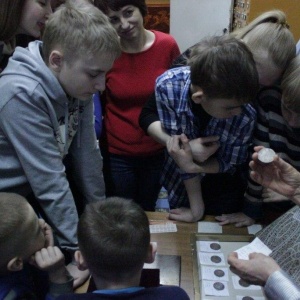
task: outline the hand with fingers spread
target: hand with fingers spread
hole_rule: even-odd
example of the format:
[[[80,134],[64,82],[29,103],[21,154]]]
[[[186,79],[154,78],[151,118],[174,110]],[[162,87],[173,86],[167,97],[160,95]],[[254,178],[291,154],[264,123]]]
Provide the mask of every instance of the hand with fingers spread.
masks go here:
[[[218,223],[221,225],[231,224],[235,224],[235,227],[238,227],[249,226],[255,223],[255,220],[247,216],[243,213],[242,212],[238,212],[238,213],[227,214],[223,214],[220,216],[216,216],[215,219],[220,222]]]

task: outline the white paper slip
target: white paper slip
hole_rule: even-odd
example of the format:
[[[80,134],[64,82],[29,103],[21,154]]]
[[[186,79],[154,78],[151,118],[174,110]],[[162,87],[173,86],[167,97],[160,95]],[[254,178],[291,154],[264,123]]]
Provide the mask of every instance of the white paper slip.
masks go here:
[[[154,224],[150,225],[150,233],[160,233],[173,232],[177,232],[177,225],[172,222],[166,222],[162,224]]]
[[[238,295],[237,294],[236,300],[243,300],[247,299],[251,300],[249,299],[254,300],[263,300],[267,299],[265,297],[249,295],[250,296],[246,295],[242,295],[244,296]]]
[[[229,296],[229,293],[228,286],[227,282],[202,280],[202,284],[205,296]]]
[[[198,279],[203,280],[203,279],[207,280],[228,281],[229,279],[229,275],[228,277],[229,272],[228,268],[216,267],[205,266],[201,266],[201,278]]]
[[[214,253],[198,252],[198,256],[200,264],[205,265],[223,266],[225,266],[225,261],[224,254],[222,253]]]
[[[250,234],[255,234],[262,229],[262,226],[258,224],[254,224],[250,226],[247,226],[248,232]]]
[[[298,220],[296,221],[300,221],[300,210],[299,209],[296,211],[295,212],[293,215],[293,219]]]
[[[219,225],[219,223],[215,222],[200,221],[199,223],[198,221],[198,232],[205,233],[222,233],[222,226]]]
[[[248,283],[239,277],[237,276],[232,276],[232,279],[233,285],[235,289],[250,290],[261,290],[261,287],[257,285],[252,285]]]
[[[213,252],[211,253],[217,252],[221,252],[221,244],[217,241],[197,241],[197,250],[203,252]]]
[[[245,246],[234,251],[235,252],[237,252],[239,260],[240,259],[249,260],[249,254],[255,252],[264,254],[268,256],[268,255],[272,253],[272,250],[267,247],[260,239],[256,237],[251,243]]]

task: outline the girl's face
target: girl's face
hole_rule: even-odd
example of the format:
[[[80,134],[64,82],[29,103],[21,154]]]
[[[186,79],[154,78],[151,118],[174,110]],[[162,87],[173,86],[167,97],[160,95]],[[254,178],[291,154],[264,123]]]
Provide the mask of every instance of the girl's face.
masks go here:
[[[127,5],[116,11],[109,9],[108,14],[111,23],[116,30],[121,39],[129,40],[138,36],[144,27],[143,26],[143,17],[140,11],[136,6],[131,5]]]
[[[282,115],[284,119],[288,124],[291,128],[296,128],[294,129],[300,128],[300,114],[293,111],[287,108],[283,102],[285,101],[282,101],[281,103],[281,107]]]
[[[47,20],[50,14],[52,13],[51,2],[50,0],[25,0],[25,4],[22,12],[21,21],[18,30],[18,34],[26,34],[34,37],[39,38]]]

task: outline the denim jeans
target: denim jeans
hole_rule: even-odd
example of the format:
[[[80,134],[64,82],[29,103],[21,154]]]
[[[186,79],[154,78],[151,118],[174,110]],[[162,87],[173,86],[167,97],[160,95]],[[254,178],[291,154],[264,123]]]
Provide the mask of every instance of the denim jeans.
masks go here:
[[[133,156],[135,157],[116,155],[102,151],[103,159],[103,163],[104,167],[103,171],[106,188],[106,194],[108,197],[112,196],[116,196],[134,200],[137,203],[145,210],[150,211],[154,211],[156,201],[162,184],[159,183],[164,160],[164,153],[152,156],[143,157]]]

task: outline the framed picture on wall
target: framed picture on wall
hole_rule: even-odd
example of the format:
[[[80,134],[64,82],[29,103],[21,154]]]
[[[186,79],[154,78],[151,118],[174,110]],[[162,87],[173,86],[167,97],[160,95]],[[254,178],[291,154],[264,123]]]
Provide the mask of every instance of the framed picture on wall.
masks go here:
[[[148,29],[156,30],[161,31],[167,33],[169,33],[170,29],[170,0],[160,0],[162,1],[157,0],[157,1],[153,0],[150,0],[146,1],[148,8],[148,14],[145,18],[145,27]]]

